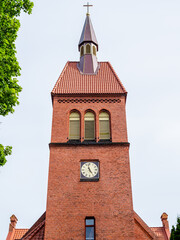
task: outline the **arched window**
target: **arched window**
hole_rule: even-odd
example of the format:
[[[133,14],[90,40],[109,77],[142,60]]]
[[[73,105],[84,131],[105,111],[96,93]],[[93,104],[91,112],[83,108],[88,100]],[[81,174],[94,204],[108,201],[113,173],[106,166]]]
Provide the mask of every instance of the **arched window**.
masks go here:
[[[96,57],[96,48],[97,47],[93,46],[93,53]]]
[[[80,114],[77,112],[72,112],[69,117],[69,139],[72,140],[79,140],[80,138]]]
[[[100,113],[99,118],[99,136],[100,140],[106,140],[110,139],[110,129],[109,118],[109,114],[106,112],[104,111]]]
[[[91,112],[87,112],[85,115],[84,122],[85,120],[85,140],[94,140],[95,138],[95,117],[93,113]]]
[[[84,46],[82,46],[80,50],[80,56],[81,58],[84,54]]]
[[[88,43],[86,46],[86,54],[90,54],[91,52],[90,45]]]

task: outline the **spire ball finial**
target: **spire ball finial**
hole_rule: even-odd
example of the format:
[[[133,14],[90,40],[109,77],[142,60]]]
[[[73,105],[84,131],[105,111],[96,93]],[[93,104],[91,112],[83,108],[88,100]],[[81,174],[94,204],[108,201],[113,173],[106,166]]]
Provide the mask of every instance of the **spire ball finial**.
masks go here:
[[[88,1],[87,4],[88,5],[83,5],[83,7],[87,7],[87,14],[85,15],[90,15],[89,12],[89,7],[92,7],[94,5],[90,5]]]

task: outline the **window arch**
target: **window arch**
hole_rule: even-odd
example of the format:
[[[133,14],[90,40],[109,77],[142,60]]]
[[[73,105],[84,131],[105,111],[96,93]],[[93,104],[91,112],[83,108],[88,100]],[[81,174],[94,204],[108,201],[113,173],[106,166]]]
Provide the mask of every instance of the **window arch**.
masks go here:
[[[79,140],[80,138],[80,114],[77,112],[72,112],[69,117],[69,139],[72,140]]]
[[[81,46],[80,52],[80,56],[81,58],[84,54],[84,46]]]
[[[91,53],[90,44],[87,44],[86,47],[86,54],[90,54]]]
[[[85,140],[94,140],[95,138],[95,116],[93,112],[88,111],[88,113],[87,111],[84,118],[85,134]]]
[[[110,130],[109,115],[106,111],[102,111],[99,115],[99,136],[100,140],[109,140],[110,138]]]
[[[93,46],[93,53],[96,57],[96,48],[97,47]]]

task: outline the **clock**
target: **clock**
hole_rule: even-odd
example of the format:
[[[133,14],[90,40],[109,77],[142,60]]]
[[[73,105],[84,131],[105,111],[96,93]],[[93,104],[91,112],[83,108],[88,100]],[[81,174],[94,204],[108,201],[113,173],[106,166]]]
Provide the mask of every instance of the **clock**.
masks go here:
[[[98,181],[99,179],[99,161],[83,161],[81,162],[80,177],[81,181]]]

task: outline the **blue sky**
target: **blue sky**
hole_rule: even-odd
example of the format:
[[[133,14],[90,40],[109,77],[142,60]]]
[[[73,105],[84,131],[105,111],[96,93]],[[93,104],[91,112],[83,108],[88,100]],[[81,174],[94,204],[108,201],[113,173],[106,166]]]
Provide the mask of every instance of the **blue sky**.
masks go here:
[[[177,216],[180,212],[180,196],[179,183],[180,161],[180,112],[179,108],[180,98],[179,90],[180,86],[180,0],[139,0],[135,1],[107,0],[90,1],[94,6],[90,10],[91,18],[99,45],[98,61],[110,61],[115,70],[128,92],[127,103],[127,117],[129,141],[131,145],[130,156],[134,209],[149,226],[161,226],[160,216],[165,211],[169,216],[170,225],[174,224]],[[53,1],[43,0],[34,0],[35,4],[32,15],[21,14],[21,26],[16,43],[17,47],[17,56],[22,68],[19,84],[24,88],[20,96],[20,105],[15,109],[15,113],[5,117],[0,117],[0,143],[13,146],[13,154],[9,157],[6,165],[0,169],[1,192],[0,197],[0,239],[5,239],[8,231],[9,219],[12,214],[16,214],[18,221],[17,228],[29,228],[46,209],[47,180],[48,180],[49,145],[51,133],[52,106],[50,93],[65,64],[69,60],[75,61],[79,60],[78,44],[85,18],[86,9],[81,6],[87,2],[80,0]]]

